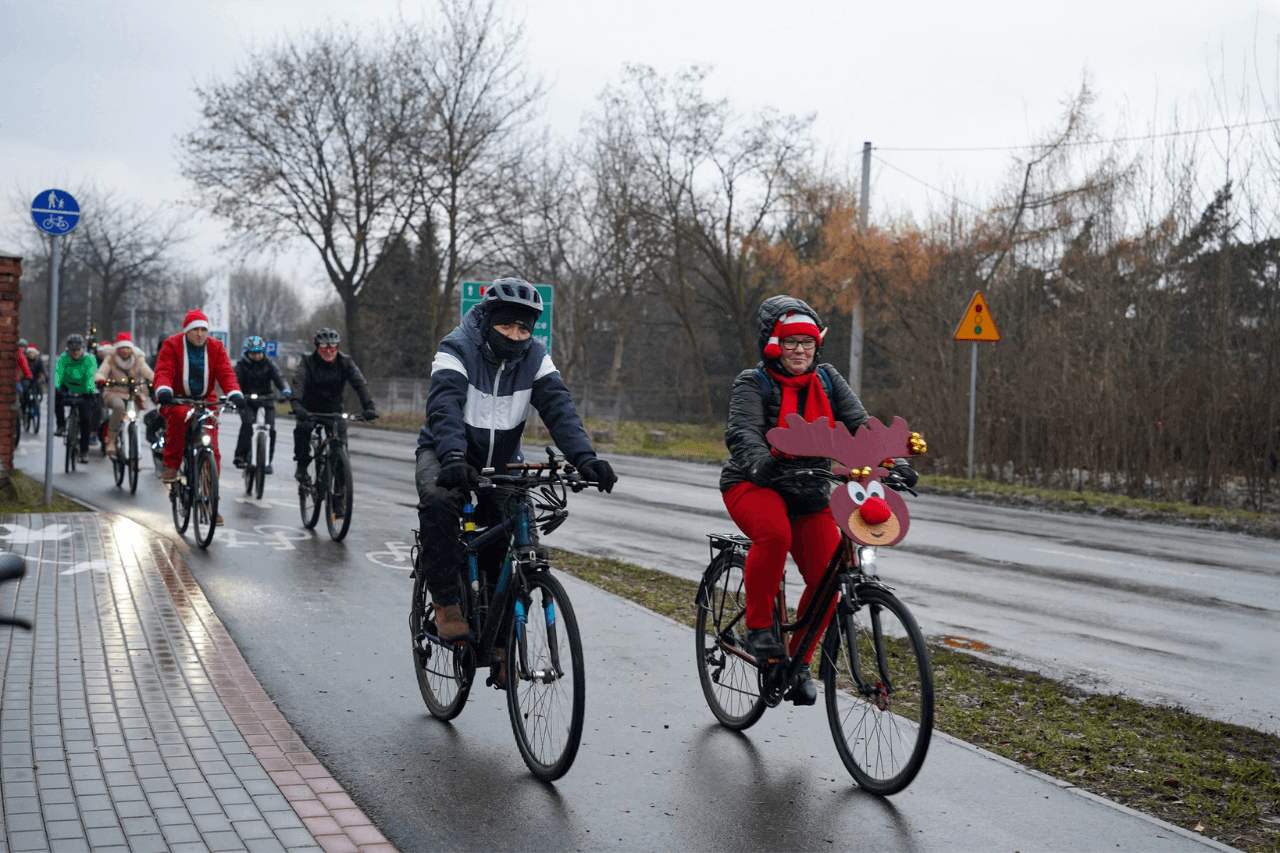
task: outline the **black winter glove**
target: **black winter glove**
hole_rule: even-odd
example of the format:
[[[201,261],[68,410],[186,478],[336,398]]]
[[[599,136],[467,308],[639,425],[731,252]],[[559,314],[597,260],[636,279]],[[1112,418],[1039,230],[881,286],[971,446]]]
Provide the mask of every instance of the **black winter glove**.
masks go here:
[[[309,411],[296,399],[292,399],[290,402],[291,410],[296,418],[304,419],[309,417]]]
[[[165,406],[173,404],[174,395],[171,389],[166,388],[156,392],[155,399],[158,406]]]
[[[597,483],[599,491],[610,493],[617,481],[617,477],[609,463],[596,457],[585,461],[578,466],[580,470],[588,479]]]
[[[436,480],[436,485],[442,488],[451,489],[465,489],[472,492],[479,486],[479,474],[466,460],[464,455],[458,454],[451,454],[444,462]]]
[[[374,421],[379,417],[378,412],[372,408],[367,408],[363,410],[362,416],[365,421]]]
[[[765,488],[770,487],[773,480],[780,471],[780,460],[768,455],[754,464],[748,473],[748,477],[753,484]]]
[[[918,481],[918,474],[912,466],[903,459],[896,459],[894,465],[889,471],[889,475],[882,479],[885,485],[897,491],[908,491],[915,495],[914,488]]]

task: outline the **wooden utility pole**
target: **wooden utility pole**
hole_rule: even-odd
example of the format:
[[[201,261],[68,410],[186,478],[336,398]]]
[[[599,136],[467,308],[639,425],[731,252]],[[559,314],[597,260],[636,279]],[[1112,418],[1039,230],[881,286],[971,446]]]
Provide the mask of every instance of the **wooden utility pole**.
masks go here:
[[[850,366],[847,380],[854,393],[861,396],[861,389],[864,322],[860,293],[855,291],[852,298],[851,313]],[[865,141],[863,147],[861,185],[858,222],[859,235],[865,238],[868,231],[870,172],[870,165],[872,145],[871,141]]]

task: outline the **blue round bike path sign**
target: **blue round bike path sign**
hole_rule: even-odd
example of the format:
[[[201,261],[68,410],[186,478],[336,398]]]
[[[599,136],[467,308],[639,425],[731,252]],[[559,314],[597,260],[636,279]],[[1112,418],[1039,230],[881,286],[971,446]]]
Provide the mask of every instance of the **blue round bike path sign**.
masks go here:
[[[80,218],[80,208],[75,199],[65,190],[51,189],[41,192],[33,201],[31,207],[32,218],[36,226],[46,233],[57,236],[66,234],[74,229]]]

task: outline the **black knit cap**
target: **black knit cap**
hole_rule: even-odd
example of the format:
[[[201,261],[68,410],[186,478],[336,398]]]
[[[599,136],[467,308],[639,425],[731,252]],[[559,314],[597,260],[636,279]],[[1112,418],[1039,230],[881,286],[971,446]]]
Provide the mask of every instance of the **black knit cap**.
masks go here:
[[[540,314],[536,310],[522,305],[500,302],[493,305],[489,312],[487,323],[490,327],[519,322],[532,331]]]

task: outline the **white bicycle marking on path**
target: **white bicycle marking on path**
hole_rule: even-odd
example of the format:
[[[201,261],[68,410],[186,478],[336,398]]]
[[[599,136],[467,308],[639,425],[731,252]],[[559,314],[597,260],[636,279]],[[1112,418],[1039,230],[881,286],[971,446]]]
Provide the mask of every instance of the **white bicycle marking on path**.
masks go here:
[[[366,552],[365,557],[371,562],[382,567],[404,571],[408,571],[412,569],[411,555],[412,547],[406,543],[398,541],[384,542],[387,550]]]
[[[296,550],[292,542],[312,539],[313,535],[310,531],[285,525],[264,524],[253,526],[253,533],[238,530],[232,527],[223,527],[222,545],[228,548],[240,548],[254,546],[262,546],[281,551]],[[257,537],[261,537],[261,541],[257,541]]]

